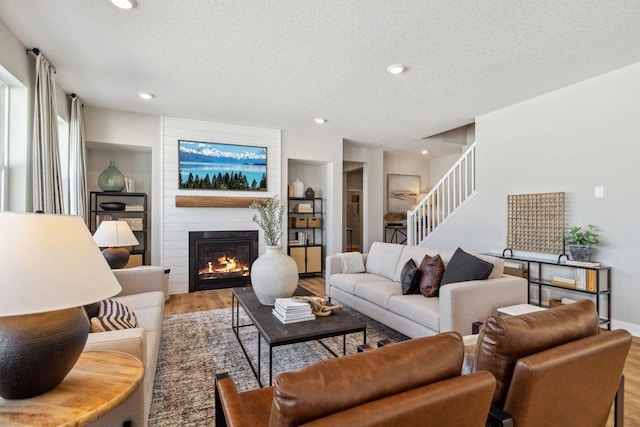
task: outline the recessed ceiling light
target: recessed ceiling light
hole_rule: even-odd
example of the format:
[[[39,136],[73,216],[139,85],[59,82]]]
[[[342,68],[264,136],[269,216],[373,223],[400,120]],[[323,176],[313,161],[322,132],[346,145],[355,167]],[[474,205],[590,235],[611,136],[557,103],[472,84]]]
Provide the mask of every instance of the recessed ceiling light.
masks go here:
[[[135,0],[111,0],[112,3],[116,6],[122,9],[126,9],[126,10],[134,8],[137,5]]]
[[[425,149],[426,150],[422,150],[421,153],[421,154],[425,155],[429,153],[429,151]]]
[[[138,94],[140,97],[141,98],[145,100],[150,100],[154,98],[155,96],[152,94],[145,92],[139,92]]]
[[[387,67],[387,71],[392,74],[399,74],[405,71],[406,71],[407,67],[405,65],[401,64],[394,64]]]
[[[327,122],[327,120],[323,118],[322,118],[319,117],[314,119],[315,123],[319,124],[323,124]]]

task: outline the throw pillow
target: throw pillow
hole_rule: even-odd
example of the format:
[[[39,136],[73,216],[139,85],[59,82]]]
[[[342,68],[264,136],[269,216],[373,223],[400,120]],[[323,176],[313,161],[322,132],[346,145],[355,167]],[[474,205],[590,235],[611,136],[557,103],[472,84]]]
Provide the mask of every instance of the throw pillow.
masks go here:
[[[493,264],[480,259],[463,251],[461,248],[457,248],[450,260],[446,268],[440,285],[443,286],[447,284],[452,283],[476,280],[484,280],[488,278],[493,268]]]
[[[99,302],[99,311],[96,317],[91,318],[91,332],[101,332],[133,328],[138,327],[136,315],[125,305],[117,301],[110,299],[106,299]]]
[[[419,289],[419,285],[421,274],[420,270],[417,267],[413,259],[409,259],[403,267],[401,274],[401,286],[403,295],[412,294],[418,293]]]
[[[99,311],[100,307],[99,301],[95,303],[89,304],[84,306],[83,308],[84,308],[89,318],[90,319],[99,315]]]
[[[342,273],[361,273],[365,271],[365,267],[362,255],[360,252],[347,252],[337,254],[340,256],[342,265]]]
[[[445,270],[444,264],[439,254],[432,257],[425,255],[420,265],[421,277],[419,283],[420,292],[426,297],[434,297],[438,296],[442,278]]]

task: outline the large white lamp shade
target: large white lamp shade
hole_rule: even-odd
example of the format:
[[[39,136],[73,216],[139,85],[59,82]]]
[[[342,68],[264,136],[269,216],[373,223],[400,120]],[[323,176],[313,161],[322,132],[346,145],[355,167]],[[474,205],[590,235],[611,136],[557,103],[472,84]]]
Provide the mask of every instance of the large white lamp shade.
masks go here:
[[[121,288],[82,219],[77,216],[0,212],[0,270],[4,278],[0,281],[0,396],[10,399],[26,398],[40,394],[55,388],[75,364],[86,342],[89,328],[86,316],[80,307],[112,296],[120,292]]]

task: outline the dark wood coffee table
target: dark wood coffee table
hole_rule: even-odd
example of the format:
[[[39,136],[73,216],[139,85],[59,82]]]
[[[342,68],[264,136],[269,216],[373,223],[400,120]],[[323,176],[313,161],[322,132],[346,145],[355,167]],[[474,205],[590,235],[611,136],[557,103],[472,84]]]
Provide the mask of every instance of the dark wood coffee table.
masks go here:
[[[343,310],[335,310],[332,315],[324,317],[319,316],[314,320],[288,324],[281,323],[272,313],[273,307],[262,305],[257,298],[252,288],[253,287],[234,288],[232,294],[232,328],[255,376],[260,386],[263,386],[261,379],[261,340],[265,341],[269,347],[269,385],[272,385],[273,367],[273,348],[279,346],[317,340],[335,357],[339,356],[324,344],[320,339],[343,335],[343,355],[346,354],[346,335],[353,333],[363,333],[363,344],[366,344],[366,324]],[[239,332],[240,328],[255,326],[258,332],[257,351],[257,370],[252,362],[242,342]],[[239,309],[240,305],[253,323],[239,325]],[[293,295],[304,296],[309,296],[314,294],[299,286]]]

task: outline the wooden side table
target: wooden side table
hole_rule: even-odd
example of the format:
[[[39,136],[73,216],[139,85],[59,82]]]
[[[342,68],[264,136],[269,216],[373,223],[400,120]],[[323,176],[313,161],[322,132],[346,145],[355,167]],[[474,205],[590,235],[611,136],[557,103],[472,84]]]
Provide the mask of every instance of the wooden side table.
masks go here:
[[[126,353],[108,351],[82,352],[77,363],[64,380],[55,389],[33,398],[14,400],[0,399],[0,425],[5,427],[12,426],[83,426],[98,419],[113,410],[124,401],[135,391],[142,381],[144,373],[144,367],[141,361],[134,356]]]

